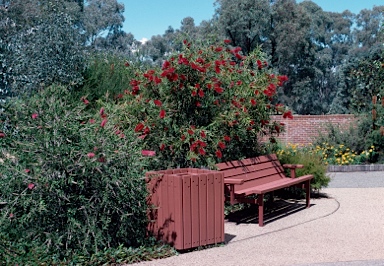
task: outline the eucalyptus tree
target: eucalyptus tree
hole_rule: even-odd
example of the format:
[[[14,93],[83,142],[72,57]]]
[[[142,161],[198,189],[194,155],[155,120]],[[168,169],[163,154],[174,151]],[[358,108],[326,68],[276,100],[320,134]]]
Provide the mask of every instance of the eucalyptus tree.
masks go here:
[[[239,0],[235,1],[229,0],[217,0],[215,3],[217,7],[215,13],[218,18],[218,23],[220,26],[220,31],[231,40],[232,45],[241,47],[244,53],[248,54],[257,47],[267,42],[268,38],[271,20],[271,15],[270,0]]]

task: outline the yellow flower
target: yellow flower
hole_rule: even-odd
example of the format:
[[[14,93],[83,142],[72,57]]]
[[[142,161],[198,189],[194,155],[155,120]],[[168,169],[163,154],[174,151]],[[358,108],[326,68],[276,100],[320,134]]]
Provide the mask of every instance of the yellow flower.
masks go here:
[[[368,151],[371,153],[374,151],[371,149]]]

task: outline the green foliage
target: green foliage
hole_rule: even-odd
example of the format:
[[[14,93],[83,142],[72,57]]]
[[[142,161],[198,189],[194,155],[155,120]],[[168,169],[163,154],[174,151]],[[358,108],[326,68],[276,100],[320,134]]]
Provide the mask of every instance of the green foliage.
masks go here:
[[[84,51],[80,33],[74,28],[75,18],[69,10],[69,3],[55,0],[57,1],[43,1],[40,6],[36,3],[28,3],[34,6],[35,16],[31,25],[26,25],[20,20],[19,16],[9,17],[6,13],[6,19],[10,20],[15,26],[10,26],[5,29],[5,37],[3,41],[4,48],[3,53],[3,81],[14,96],[25,92],[30,93],[44,87],[55,83],[59,83],[69,86],[74,86],[82,81],[82,71],[84,67]],[[13,2],[10,7],[13,8]]]
[[[213,167],[216,162],[249,157],[264,153],[264,148],[261,144],[261,136],[272,136],[281,130],[281,125],[268,120],[271,112],[285,112],[285,107],[278,105],[274,106],[270,102],[279,86],[288,78],[284,76],[278,76],[265,69],[265,56],[258,50],[247,57],[241,55],[240,48],[236,48],[226,44],[212,46],[198,46],[186,41],[180,53],[171,55],[161,68],[154,68],[139,74],[130,82],[131,87],[125,96],[120,102],[120,107],[129,121],[138,121],[133,126],[138,137],[143,138],[146,150],[156,151],[157,164],[151,166],[155,168],[188,167]],[[290,116],[291,112],[286,112],[284,116]]]
[[[119,127],[120,115],[109,105],[96,113],[89,106],[87,99],[76,98],[63,87],[52,86],[30,98],[10,101],[1,113],[0,142],[0,171],[1,175],[0,188],[0,261],[15,264],[18,259],[22,259],[44,263],[44,257],[47,261],[71,261],[71,257],[82,256],[89,257],[106,249],[120,247],[134,247],[144,243],[146,232],[146,199],[147,191],[143,178],[147,158],[143,158],[141,154],[140,141],[131,130],[124,131]],[[45,256],[39,257],[43,252]]]
[[[282,165],[283,164],[300,164],[304,165],[304,168],[296,169],[296,175],[299,176],[310,174],[312,174],[314,177],[311,182],[311,188],[315,190],[319,190],[322,188],[327,187],[331,179],[326,175],[327,167],[322,158],[322,156],[312,150],[312,149],[304,147],[300,147],[297,145],[289,145],[282,148],[276,153]],[[289,173],[287,170],[287,176]]]
[[[86,97],[92,103],[105,97],[112,101],[118,99],[125,90],[129,88],[129,82],[134,77],[136,72],[143,66],[137,63],[127,61],[127,59],[110,53],[95,53],[88,59],[89,63],[84,74],[84,85],[76,89],[76,93],[81,97]]]

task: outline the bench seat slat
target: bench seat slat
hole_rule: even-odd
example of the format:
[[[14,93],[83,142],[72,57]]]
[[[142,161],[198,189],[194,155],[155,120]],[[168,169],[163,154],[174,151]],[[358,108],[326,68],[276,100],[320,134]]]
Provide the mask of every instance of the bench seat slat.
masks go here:
[[[262,194],[284,188],[294,185],[302,183],[313,178],[313,176],[311,175],[305,175],[307,176],[302,176],[294,179],[288,178],[281,179],[267,183],[261,185],[250,187],[246,189],[240,190],[235,191],[235,194],[249,195],[254,194]]]

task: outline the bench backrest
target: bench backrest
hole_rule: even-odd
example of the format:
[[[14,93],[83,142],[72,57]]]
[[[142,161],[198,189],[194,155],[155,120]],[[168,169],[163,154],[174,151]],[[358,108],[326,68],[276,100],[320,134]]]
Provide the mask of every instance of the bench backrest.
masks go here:
[[[282,178],[286,178],[283,167],[281,165],[275,154],[271,154],[247,159],[239,160],[216,164],[217,168],[224,173],[224,178],[241,179],[245,181],[243,185],[235,185],[235,191],[237,190],[244,189],[271,182]]]

